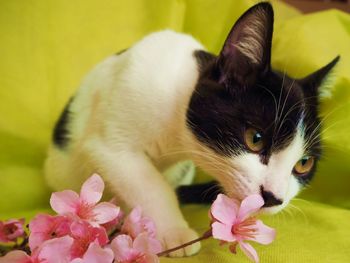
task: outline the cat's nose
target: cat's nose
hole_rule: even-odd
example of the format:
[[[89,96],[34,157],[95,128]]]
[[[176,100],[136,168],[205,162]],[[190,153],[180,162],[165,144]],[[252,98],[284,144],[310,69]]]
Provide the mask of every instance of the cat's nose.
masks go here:
[[[265,203],[264,203],[263,207],[270,207],[278,205],[281,205],[283,202],[283,200],[276,198],[276,197],[272,192],[264,190],[264,187],[262,186],[260,187],[261,195],[263,198]]]

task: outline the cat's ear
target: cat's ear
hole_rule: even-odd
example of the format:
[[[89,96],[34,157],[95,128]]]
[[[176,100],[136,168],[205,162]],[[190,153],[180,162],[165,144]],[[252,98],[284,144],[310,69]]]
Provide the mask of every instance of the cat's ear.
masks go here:
[[[257,75],[266,73],[270,68],[271,45],[273,29],[273,18],[274,16],[271,4],[264,2],[252,7],[242,15],[232,28],[226,40],[218,58],[217,63],[220,77],[219,82],[224,84],[228,84],[233,79],[242,85],[248,86],[254,83]]]
[[[299,82],[303,88],[304,91],[307,96],[313,96],[317,95],[321,93],[319,89],[323,81],[340,59],[340,56],[338,56],[335,58],[329,63],[323,67],[312,73],[299,81]]]

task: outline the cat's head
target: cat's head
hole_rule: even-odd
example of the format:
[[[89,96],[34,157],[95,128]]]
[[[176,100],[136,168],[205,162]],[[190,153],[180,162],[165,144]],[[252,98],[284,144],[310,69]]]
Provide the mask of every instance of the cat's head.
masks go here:
[[[188,126],[195,141],[194,160],[198,165],[211,174],[220,182],[227,194],[240,200],[250,194],[259,193],[265,198],[265,212],[276,212],[286,206],[289,202],[312,178],[321,154],[320,129],[320,119],[318,118],[319,88],[323,79],[338,61],[338,57],[321,69],[302,79],[293,79],[284,74],[272,70],[270,66],[271,46],[273,27],[273,9],[269,3],[261,3],[254,6],[241,16],[231,30],[219,55],[215,56],[199,50],[195,54],[200,70],[200,76],[195,90],[190,101],[187,117]]]

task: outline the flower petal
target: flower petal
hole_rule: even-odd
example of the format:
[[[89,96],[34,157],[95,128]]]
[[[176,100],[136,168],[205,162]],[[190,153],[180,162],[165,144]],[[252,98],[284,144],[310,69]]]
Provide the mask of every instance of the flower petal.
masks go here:
[[[259,195],[258,194],[254,194],[247,197],[241,202],[241,205],[238,212],[237,220],[240,222],[244,220],[248,217],[256,212],[264,205],[264,201],[262,197]]]
[[[119,235],[115,238],[114,239],[111,244],[111,249],[113,250],[115,257],[116,262],[130,261],[136,258],[139,254],[136,250],[132,248],[132,244],[133,242],[130,236],[122,234],[123,235]]]
[[[107,232],[112,231],[122,220],[124,216],[122,211],[120,211],[120,214],[119,212],[118,217],[108,222],[103,224],[103,225],[101,226],[105,228]]]
[[[74,221],[76,222],[72,222],[72,223],[70,226],[71,236],[75,239],[79,239],[84,238],[85,234],[86,236],[88,232],[89,234],[89,229],[90,225],[87,222],[83,221]]]
[[[150,237],[155,238],[156,238],[156,226],[154,222],[150,217],[145,216],[141,219],[141,223],[143,227],[144,231],[146,231]]]
[[[88,204],[92,204],[93,205],[100,201],[102,197],[103,192],[104,188],[104,183],[101,177],[97,174],[93,174],[91,177],[86,180],[82,186],[80,193],[80,196],[82,200]]]
[[[254,226],[257,230],[256,235],[255,233],[254,238],[248,238],[248,239],[265,245],[269,244],[274,240],[276,235],[276,231],[272,228],[265,225],[261,220],[257,220],[256,223],[256,225]]]
[[[81,258],[76,258],[69,263],[84,263],[83,259]]]
[[[212,233],[214,238],[217,239],[225,241],[230,242],[236,241],[236,239],[232,233],[231,228],[233,226],[229,225],[223,224],[219,222],[215,222],[211,225],[212,227]]]
[[[221,194],[219,194],[216,199],[213,203],[211,207],[211,214],[214,219],[221,222],[225,224],[233,224],[236,218],[238,209],[238,206],[233,199],[230,198],[225,195]]]
[[[136,206],[136,207],[132,209],[132,210],[129,214],[125,219],[121,230],[122,232],[129,235],[133,238],[137,238],[135,237],[143,231],[142,226],[140,222],[142,218],[142,211],[140,206]]]
[[[5,256],[1,257],[0,258],[0,263],[7,263],[11,262],[12,263],[32,263],[31,257],[27,255],[24,251],[19,250],[15,250],[6,254]]]
[[[158,256],[153,254],[145,254],[136,262],[141,263],[159,263],[160,261]]]
[[[98,244],[94,243],[91,243],[88,249],[84,255],[82,261],[78,261],[76,262],[87,263],[110,263],[113,261],[114,257],[113,251],[111,249],[107,248],[101,248]],[[70,263],[74,263],[74,260],[73,262]]]
[[[14,241],[19,237],[23,236],[24,235],[24,231],[23,226],[24,221],[23,219],[19,220],[15,219],[10,219],[3,224],[3,230],[6,234],[7,239],[10,241]]]
[[[60,192],[56,192],[52,194],[50,200],[50,204],[53,210],[59,214],[62,214],[75,213],[76,209],[76,208],[79,204],[79,197],[77,193],[73,191],[69,190],[65,190]]]
[[[94,217],[94,221],[99,224],[103,224],[108,222],[118,217],[120,210],[120,208],[108,202],[102,202],[94,207],[93,209]]]
[[[140,252],[142,252],[145,254],[156,254],[162,251],[162,246],[159,240],[155,239],[156,238],[149,237],[148,233],[142,233],[136,237],[133,243],[133,248]]]
[[[38,257],[38,262],[69,262],[71,256],[70,254],[70,250],[73,243],[73,238],[69,236],[63,236],[65,237],[57,238],[49,240],[42,244],[42,247],[39,248]]]
[[[134,207],[125,220],[130,220],[132,222],[138,222],[142,217],[142,209],[139,205],[135,207]]]
[[[155,224],[152,220],[152,219],[146,216],[142,216],[142,210],[140,206],[136,206],[125,219],[121,230],[124,233],[129,235],[133,238],[135,238],[140,234],[143,232],[148,232],[149,236],[155,238],[156,236],[156,228]]]
[[[31,233],[29,236],[29,246],[32,252],[36,247],[40,246],[44,241],[45,241],[50,238],[49,236],[53,221],[54,221],[54,217],[49,215],[44,214],[40,214],[30,221],[29,225],[29,229]]]
[[[54,216],[49,215],[45,214],[38,214],[30,221],[29,225],[29,229],[31,233],[36,232],[46,232],[50,230],[52,221],[54,220]]]
[[[246,256],[257,263],[259,262],[259,258],[256,251],[250,244],[243,242],[239,242],[239,245],[242,250]]]
[[[100,227],[96,228],[95,226],[92,230],[92,236],[95,237],[95,243],[100,244],[98,245],[102,246],[106,245],[109,241],[108,235],[105,229],[106,228]]]
[[[36,248],[40,246],[45,241],[50,239],[64,236],[70,233],[71,218],[64,216],[53,216],[44,214],[40,214],[30,221],[29,226],[30,233],[29,238],[29,246],[32,252]]]

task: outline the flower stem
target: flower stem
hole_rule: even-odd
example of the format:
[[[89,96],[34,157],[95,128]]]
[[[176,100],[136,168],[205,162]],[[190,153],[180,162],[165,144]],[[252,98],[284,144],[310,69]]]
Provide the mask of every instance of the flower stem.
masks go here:
[[[211,229],[206,232],[200,237],[198,238],[181,245],[170,249],[168,249],[157,254],[157,256],[162,257],[160,256],[165,256],[172,252],[188,246],[198,242],[209,238],[212,237],[212,231]]]

